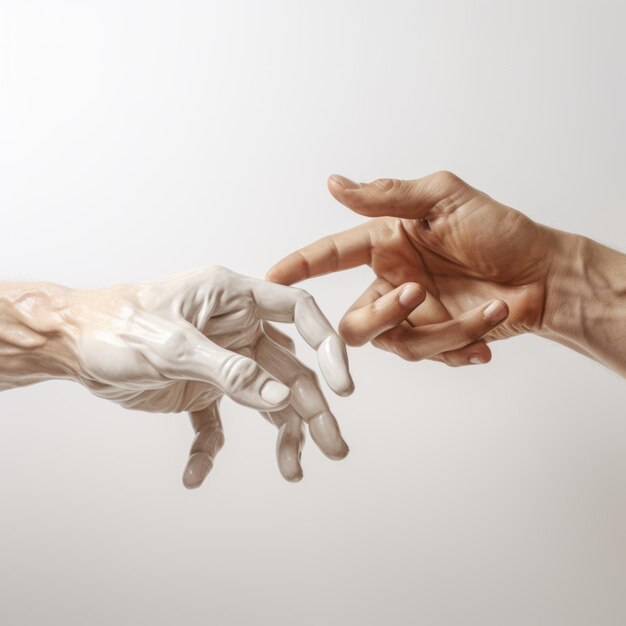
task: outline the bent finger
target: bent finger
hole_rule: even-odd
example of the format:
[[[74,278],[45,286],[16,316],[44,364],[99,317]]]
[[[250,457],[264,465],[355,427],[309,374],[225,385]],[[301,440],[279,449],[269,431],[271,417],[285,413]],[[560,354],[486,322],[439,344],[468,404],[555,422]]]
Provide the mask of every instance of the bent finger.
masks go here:
[[[432,357],[448,351],[460,349],[478,340],[506,319],[508,315],[508,307],[502,300],[494,300],[450,321],[418,327],[412,327],[406,323],[387,331],[374,339],[373,343],[379,347],[394,352],[403,358],[414,361]]]
[[[262,323],[263,332],[273,341],[284,349],[291,353],[295,353],[295,344],[291,337],[281,331],[274,325],[266,321]]]
[[[280,426],[276,443],[276,457],[279,470],[284,479],[290,482],[297,482],[301,480],[303,476],[303,472],[301,464],[301,454],[305,439],[304,425],[300,417],[296,411],[291,405],[281,411],[283,420],[282,426]]]
[[[293,322],[302,338],[317,351],[320,368],[324,377],[333,391],[339,395],[349,395],[354,389],[354,384],[350,375],[347,353],[344,344],[316,303],[313,297],[305,291],[297,288],[280,285],[265,281],[251,279],[250,288],[260,317],[265,320],[280,322]]]
[[[344,316],[339,325],[339,331],[341,336],[348,345],[355,346],[363,345],[382,333],[402,323],[413,310],[423,302],[426,296],[424,289],[416,283],[406,283],[381,296],[377,287],[373,285],[361,296],[355,305]],[[369,301],[365,304],[360,304]]]
[[[186,488],[191,489],[199,487],[213,467],[215,457],[224,444],[224,435],[219,410],[219,400],[202,410],[191,412],[190,417],[196,435],[192,444],[186,467],[183,474],[183,483]]]
[[[315,373],[298,361],[296,357],[271,341],[268,337],[261,337],[257,345],[256,354],[258,361],[273,375],[282,380],[289,386],[291,393],[291,405],[304,422],[308,423],[312,438],[323,453],[328,457],[336,460],[344,458],[348,453],[349,449],[341,434],[339,427],[320,388]]]
[[[289,403],[289,388],[274,378],[256,362],[252,359],[220,347],[197,331],[198,336],[195,342],[191,340],[192,349],[183,350],[173,355],[178,356],[173,363],[168,363],[168,372],[174,378],[211,382],[237,403],[259,410],[274,410],[282,408]]]
[[[462,348],[443,352],[436,355],[431,358],[452,367],[459,367],[471,365],[485,364],[490,362],[492,357],[491,351],[487,344],[482,340],[478,340]]]

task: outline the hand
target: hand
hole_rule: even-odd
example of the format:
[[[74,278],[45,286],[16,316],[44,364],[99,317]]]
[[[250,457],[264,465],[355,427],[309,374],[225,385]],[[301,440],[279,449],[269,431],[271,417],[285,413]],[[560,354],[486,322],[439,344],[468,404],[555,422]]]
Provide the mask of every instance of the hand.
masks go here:
[[[319,366],[330,387],[341,396],[351,393],[353,386],[349,373],[345,347],[308,293],[239,275],[223,268],[198,270],[143,285],[125,285],[91,291],[52,289],[46,301],[52,305],[45,308],[37,298],[17,311],[31,316],[28,331],[42,336],[39,353],[50,352],[64,364],[55,368],[86,386],[97,396],[112,400],[128,408],[159,412],[189,411],[196,435],[184,476],[185,486],[198,487],[212,467],[215,456],[224,443],[218,403],[223,395],[259,411],[279,428],[277,451],[279,470],[288,481],[301,479],[300,453],[304,439],[303,423],[307,423],[312,437],[328,458],[343,458],[349,452],[314,374],[293,356],[293,342],[266,321],[294,322],[301,335],[318,353]]]
[[[599,244],[537,224],[518,211],[501,204],[446,171],[414,181],[382,179],[369,184],[358,184],[340,176],[332,176],[328,183],[331,194],[350,209],[374,219],[352,229],[322,239],[282,259],[266,274],[269,280],[288,285],[304,279],[368,263],[377,277],[343,317],[338,330],[349,345],[360,345],[369,341],[408,360],[433,359],[455,366],[487,362],[492,358],[487,342],[529,332],[541,333],[611,365],[610,358],[602,358],[594,348],[585,344],[572,329],[572,298],[563,285],[576,285],[577,297],[590,288],[572,276],[576,261],[594,256],[584,251],[593,243],[597,252]],[[623,254],[619,276],[624,277]],[[620,263],[612,260],[614,269]]]

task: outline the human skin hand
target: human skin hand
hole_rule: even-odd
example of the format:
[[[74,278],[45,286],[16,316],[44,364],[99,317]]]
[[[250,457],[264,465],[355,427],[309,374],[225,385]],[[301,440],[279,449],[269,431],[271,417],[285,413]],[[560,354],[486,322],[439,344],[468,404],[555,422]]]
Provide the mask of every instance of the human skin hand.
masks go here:
[[[350,209],[374,219],[352,229],[322,239],[283,258],[267,274],[268,280],[289,285],[304,279],[365,264],[370,265],[376,278],[341,320],[339,332],[349,345],[373,344],[409,360],[434,359],[455,366],[489,362],[492,356],[487,342],[530,332],[558,341],[626,375],[626,256],[585,238],[539,225],[519,212],[496,201],[448,172],[440,172],[413,181],[382,179],[364,185],[334,174],[327,182],[332,195]]]
[[[330,459],[344,458],[349,451],[320,388],[315,374],[293,357],[293,341],[268,322],[294,322],[301,336],[317,351],[320,368],[331,389],[340,395],[348,395],[353,389],[344,345],[310,296],[300,289],[285,287],[239,275],[224,268],[214,267],[185,273],[142,285],[121,285],[97,290],[73,290],[45,283],[32,284],[0,283],[0,390],[55,378],[68,378],[81,383],[96,395],[114,401],[128,408],[154,412],[189,412],[196,435],[182,481],[188,488],[199,486],[213,466],[214,459],[224,440],[218,405],[223,395],[257,410],[279,429],[276,454],[281,475],[292,482],[302,478],[300,457],[306,423],[315,442]]]

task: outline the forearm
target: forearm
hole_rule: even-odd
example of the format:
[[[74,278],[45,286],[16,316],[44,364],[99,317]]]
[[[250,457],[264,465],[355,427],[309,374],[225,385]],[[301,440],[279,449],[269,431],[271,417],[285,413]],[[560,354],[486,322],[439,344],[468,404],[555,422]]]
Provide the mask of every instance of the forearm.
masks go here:
[[[22,283],[0,282],[0,390],[27,385],[54,378],[70,378],[74,375],[73,360],[64,331],[66,324],[64,318],[70,290],[50,283]]]
[[[547,297],[541,334],[581,352],[626,376],[626,255],[584,237],[567,233],[558,233],[559,243],[547,289]]]

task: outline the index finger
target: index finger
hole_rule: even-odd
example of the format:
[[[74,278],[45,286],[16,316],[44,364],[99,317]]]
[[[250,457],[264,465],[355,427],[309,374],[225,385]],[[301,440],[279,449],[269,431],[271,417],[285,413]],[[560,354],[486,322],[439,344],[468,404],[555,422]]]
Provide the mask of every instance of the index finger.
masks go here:
[[[285,285],[290,285],[305,279],[329,273],[348,269],[367,264],[371,262],[371,242],[369,224],[365,223],[351,229],[324,237],[315,242],[288,255],[273,266],[266,274],[267,280]]]
[[[336,394],[344,396],[352,393],[354,386],[350,373],[345,345],[328,320],[320,310],[312,296],[302,289],[277,284],[266,281],[251,279],[250,290],[260,317],[266,321],[285,322],[293,322],[302,338],[317,351],[319,365],[325,379]]]

